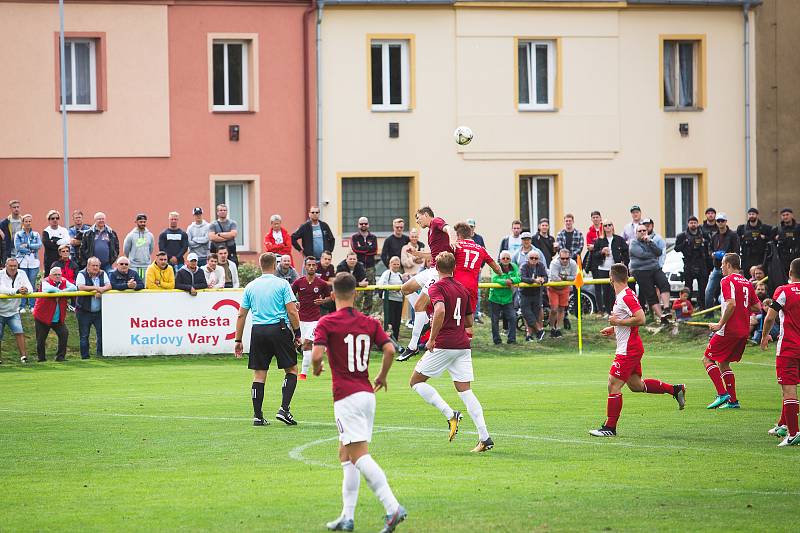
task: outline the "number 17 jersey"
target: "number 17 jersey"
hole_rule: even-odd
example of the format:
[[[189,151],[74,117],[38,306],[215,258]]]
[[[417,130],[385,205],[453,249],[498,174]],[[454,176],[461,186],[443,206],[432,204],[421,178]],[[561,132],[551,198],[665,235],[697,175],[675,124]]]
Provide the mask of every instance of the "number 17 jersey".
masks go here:
[[[369,378],[368,369],[370,351],[373,345],[381,348],[390,340],[377,320],[366,316],[351,307],[346,307],[324,316],[319,321],[315,330],[314,344],[326,347],[329,364],[332,376],[333,398],[337,401],[358,392],[374,392]]]

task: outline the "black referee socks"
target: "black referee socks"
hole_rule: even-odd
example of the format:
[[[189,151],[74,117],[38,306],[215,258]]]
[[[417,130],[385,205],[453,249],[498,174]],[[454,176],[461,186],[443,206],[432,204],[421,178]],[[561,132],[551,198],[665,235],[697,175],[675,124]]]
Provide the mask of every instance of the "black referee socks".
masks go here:
[[[263,413],[262,408],[264,396],[264,390],[265,384],[258,382],[252,382],[251,394],[252,400],[254,413],[254,417],[259,418],[263,418]]]
[[[290,404],[296,388],[297,380],[297,375],[292,373],[286,373],[282,388],[282,409],[288,412],[290,409]],[[263,397],[263,383],[262,385],[262,399]]]

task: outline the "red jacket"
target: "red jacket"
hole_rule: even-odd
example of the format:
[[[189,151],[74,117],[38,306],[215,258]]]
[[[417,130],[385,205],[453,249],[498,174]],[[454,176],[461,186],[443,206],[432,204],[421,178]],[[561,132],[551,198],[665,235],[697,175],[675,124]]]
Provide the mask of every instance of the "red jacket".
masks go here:
[[[292,267],[294,264],[292,253],[291,238],[288,232],[283,227],[279,230],[281,231],[283,242],[282,244],[277,244],[274,238],[272,228],[269,229],[264,238],[264,251],[266,252],[283,255],[289,255],[292,259]]]
[[[67,312],[67,298],[37,298],[35,302],[33,313],[35,319],[45,324],[51,324],[56,310],[56,305],[58,305],[60,310],[58,323],[63,323]],[[47,282],[61,290],[66,289],[66,280],[62,279],[57,286],[52,279],[48,277]]]

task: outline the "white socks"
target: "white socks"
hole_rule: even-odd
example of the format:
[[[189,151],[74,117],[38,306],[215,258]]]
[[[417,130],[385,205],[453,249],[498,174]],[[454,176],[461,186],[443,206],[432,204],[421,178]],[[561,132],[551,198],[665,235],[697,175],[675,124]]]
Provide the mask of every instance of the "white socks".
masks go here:
[[[463,392],[459,392],[462,401],[466,407],[470,417],[473,421],[478,431],[480,441],[484,441],[489,438],[489,435],[484,418],[482,406],[472,390],[471,389]]]
[[[415,315],[411,339],[409,340],[408,348],[413,350],[417,348],[418,346],[419,339],[426,324],[428,324],[429,320],[427,313],[423,312],[416,312]]]
[[[353,520],[358,497],[360,482],[360,475],[358,469],[349,461],[341,463],[343,470],[342,495],[343,505],[342,516],[346,519]]]
[[[454,414],[453,410],[434,388],[430,385],[424,382],[420,382],[412,386],[412,390],[416,392],[428,403],[439,409],[448,420],[452,418]]]
[[[361,473],[367,481],[368,485],[384,506],[387,516],[392,514],[398,509],[399,504],[388,484],[385,474],[381,468],[372,458],[369,454],[365,454],[357,460],[355,466]]]
[[[308,375],[311,366],[312,358],[312,350],[303,350],[303,354],[301,370],[302,374]]]

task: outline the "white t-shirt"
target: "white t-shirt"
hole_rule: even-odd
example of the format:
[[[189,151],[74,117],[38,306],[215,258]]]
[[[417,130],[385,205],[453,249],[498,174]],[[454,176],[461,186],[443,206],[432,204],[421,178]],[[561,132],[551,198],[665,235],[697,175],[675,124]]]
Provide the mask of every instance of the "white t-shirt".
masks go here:
[[[225,272],[223,268],[218,265],[214,271],[209,272],[207,266],[203,266],[202,270],[206,280],[209,288],[224,288],[225,282]]]
[[[283,244],[283,235],[281,231],[279,230],[273,230],[272,232],[273,238],[276,244]]]

